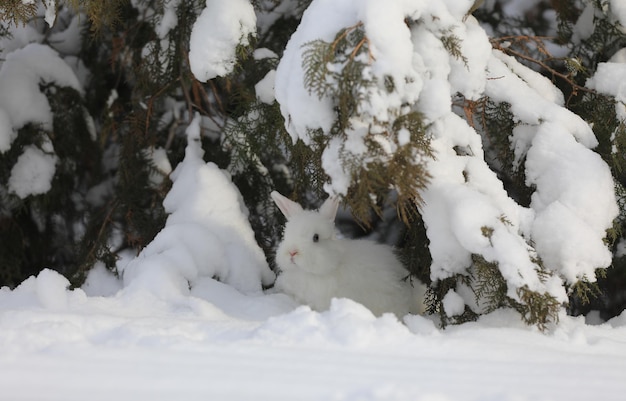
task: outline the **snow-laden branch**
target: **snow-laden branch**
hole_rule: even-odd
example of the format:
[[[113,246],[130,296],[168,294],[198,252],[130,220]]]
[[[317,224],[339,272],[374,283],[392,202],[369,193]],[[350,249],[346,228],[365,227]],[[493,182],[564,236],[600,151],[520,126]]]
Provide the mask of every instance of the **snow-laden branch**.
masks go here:
[[[346,167],[345,157],[367,148],[368,141],[379,133],[372,127],[410,112],[419,113],[427,125],[433,157],[425,159],[430,182],[420,193],[423,201],[420,211],[426,225],[432,259],[431,277],[434,282],[459,274],[468,275],[477,254],[486,262],[496,264],[506,282],[508,297],[518,303],[530,302],[528,293],[543,294],[557,304],[567,299],[563,284],[583,279],[595,281],[595,269],[606,267],[611,263],[611,255],[603,240],[618,212],[610,169],[593,150],[597,141],[589,125],[564,107],[563,95],[549,80],[492,47],[487,35],[474,18],[466,15],[473,2],[342,1],[314,0],[288,44],[276,73],[276,96],[292,139],[311,144],[311,135],[321,133],[331,139],[323,155],[324,168],[330,179],[329,191],[345,194],[354,176]],[[335,97],[314,91],[306,85],[307,69],[303,63],[309,42],[317,40],[332,43],[342,31],[361,24],[369,47],[363,78],[376,84],[367,86],[368,94],[355,100],[358,104],[350,118],[350,125],[337,136],[335,126],[341,105]],[[458,94],[472,101],[486,96],[495,102],[509,104],[515,128],[509,139],[516,156],[515,165],[525,173],[527,187],[533,192],[530,205],[521,205],[507,193],[502,182],[486,162],[481,134],[452,110],[452,97]],[[328,63],[324,67],[332,75],[349,65]],[[480,314],[481,306],[466,296],[464,301]],[[386,147],[393,154],[395,147]]]

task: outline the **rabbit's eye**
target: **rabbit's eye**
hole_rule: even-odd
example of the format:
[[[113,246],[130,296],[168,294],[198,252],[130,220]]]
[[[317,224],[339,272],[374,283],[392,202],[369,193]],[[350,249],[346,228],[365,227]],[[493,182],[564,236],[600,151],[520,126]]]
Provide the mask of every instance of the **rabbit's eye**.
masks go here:
[[[312,241],[317,243],[319,240],[319,236],[316,232],[316,234],[314,234],[312,239],[314,240]]]

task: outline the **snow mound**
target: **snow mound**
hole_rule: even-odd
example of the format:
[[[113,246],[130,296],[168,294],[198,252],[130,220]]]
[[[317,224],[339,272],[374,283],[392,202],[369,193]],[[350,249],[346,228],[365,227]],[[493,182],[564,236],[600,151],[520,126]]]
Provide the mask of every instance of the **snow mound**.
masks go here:
[[[176,399],[197,400],[333,400],[366,401],[383,400],[464,401],[568,399],[574,401],[593,399],[601,394],[604,401],[622,400],[626,387],[623,377],[623,363],[626,356],[624,315],[600,326],[585,326],[584,319],[561,316],[561,323],[545,334],[523,325],[514,311],[499,310],[473,323],[436,330],[431,320],[421,316],[410,316],[405,326],[390,314],[375,318],[367,309],[349,300],[334,300],[329,311],[317,313],[304,306],[294,309],[280,294],[248,296],[210,278],[202,280],[211,291],[199,291],[211,301],[192,296],[166,301],[146,291],[123,291],[109,297],[87,297],[81,289],[67,290],[68,281],[54,271],[45,270],[13,290],[0,288],[0,363],[3,398],[44,401],[112,400],[127,401],[142,399],[161,401]]]
[[[44,269],[36,276],[32,276],[23,282],[17,287],[13,291],[9,291],[7,287],[3,287],[0,291],[0,303],[3,307],[20,309],[36,307],[56,311],[63,311],[68,309],[69,299],[74,293],[68,291],[70,284],[67,279],[57,272],[49,269]],[[78,293],[83,293],[79,289]]]
[[[263,252],[256,243],[253,232],[247,219],[247,213],[241,196],[227,174],[212,163],[205,163],[202,158],[203,152],[200,146],[200,116],[196,115],[187,130],[188,142],[184,159],[171,175],[173,185],[164,202],[165,210],[170,214],[165,227],[141,253],[123,269],[124,286],[140,287],[165,297],[175,297],[186,294],[198,279],[203,277],[216,278],[245,293],[260,293],[263,286],[273,283],[274,275],[268,266]]]

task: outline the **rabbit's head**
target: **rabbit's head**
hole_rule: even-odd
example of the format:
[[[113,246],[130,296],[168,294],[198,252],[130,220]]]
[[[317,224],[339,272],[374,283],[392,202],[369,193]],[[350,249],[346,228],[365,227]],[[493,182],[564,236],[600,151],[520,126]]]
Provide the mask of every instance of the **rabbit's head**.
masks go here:
[[[334,221],[338,206],[338,200],[335,196],[327,199],[318,211],[304,210],[298,203],[294,202],[274,191],[271,195],[273,200],[287,219],[283,239],[277,250],[276,261],[279,268],[283,271],[294,269],[300,269],[315,274],[325,274],[337,268],[339,264],[335,243],[335,232]]]

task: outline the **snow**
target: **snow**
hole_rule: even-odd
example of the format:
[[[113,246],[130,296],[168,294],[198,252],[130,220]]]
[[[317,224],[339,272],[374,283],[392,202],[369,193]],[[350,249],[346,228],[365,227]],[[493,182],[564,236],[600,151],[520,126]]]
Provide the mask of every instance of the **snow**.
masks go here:
[[[205,82],[215,77],[229,74],[233,69],[236,62],[235,48],[239,45],[248,46],[248,35],[256,35],[256,16],[253,7],[248,0],[207,0],[205,8],[195,22],[191,32],[189,58],[191,70],[196,79]]]
[[[8,151],[17,136],[17,131],[28,123],[39,125],[46,130],[52,130],[52,112],[46,95],[41,91],[40,86],[48,83],[75,89],[82,94],[83,90],[75,74],[69,65],[51,47],[35,43],[30,43],[7,54],[0,68],[0,152]],[[9,192],[14,193],[22,199],[28,196],[43,194],[50,190],[56,164],[58,160],[50,140],[46,136],[39,147],[27,145],[12,168],[8,183]]]
[[[579,43],[584,40],[588,39],[593,33],[594,29],[594,21],[595,7],[591,4],[587,4],[574,25],[573,30],[573,37],[572,39],[574,43]]]
[[[2,64],[0,71],[0,106],[8,115],[14,128],[18,129],[29,123],[42,124],[44,128],[48,130],[52,128],[52,116],[49,103],[45,95],[40,90],[40,83],[51,83],[72,88],[82,93],[82,89],[76,76],[72,70],[59,56],[57,52],[45,45],[33,43],[6,55],[6,59]]]
[[[257,244],[248,220],[242,197],[225,172],[221,170],[213,163],[205,163],[202,158],[203,154],[200,144],[200,114],[196,115],[187,130],[188,144],[185,153],[185,158],[170,175],[173,185],[163,204],[169,216],[164,228],[136,259],[132,261],[122,269],[125,286],[141,288],[168,299],[176,299],[187,294],[193,289],[196,282],[204,277],[218,277],[224,282],[245,293],[259,293],[263,285],[270,285],[275,278],[268,266],[263,252]]]
[[[48,141],[42,146],[47,153],[36,147],[31,145],[26,146],[22,154],[18,157],[17,161],[12,168],[8,183],[9,192],[13,193],[23,199],[31,195],[37,195],[46,193],[52,188],[52,181],[56,168],[55,168],[58,158],[53,152],[52,144]]]
[[[178,23],[176,14],[176,10],[181,0],[166,0],[163,5],[164,11],[163,16],[155,28],[156,33],[161,40],[165,39],[171,29],[174,29]]]
[[[478,322],[440,330],[426,317],[408,316],[404,325],[391,315],[376,318],[359,304],[346,300],[336,300],[329,311],[319,313],[295,305],[281,294],[245,295],[228,286],[205,277],[206,290],[168,302],[151,293],[127,287],[109,296],[89,296],[81,289],[67,290],[68,281],[53,271],[45,270],[13,290],[0,289],[0,380],[6,400],[138,400],[205,399],[238,400],[395,400],[454,401],[594,399],[621,400],[626,389],[624,379],[626,320],[624,315],[599,326],[587,326],[582,318],[562,316],[560,324],[545,333],[520,325],[517,314],[504,310],[484,317]]]
[[[56,0],[45,0],[44,4],[46,9],[45,14],[45,20],[49,27],[51,27],[54,25],[56,18]]]
[[[451,317],[461,315],[464,311],[465,307],[465,303],[463,298],[453,290],[451,288],[444,297],[442,301],[444,310],[447,316]]]
[[[13,129],[10,118],[6,111],[0,108],[0,152],[5,152],[9,150],[13,141],[17,136],[17,132]]]
[[[610,10],[613,15],[621,27],[623,33],[624,27],[626,27],[626,6],[623,1],[615,0],[610,0],[609,2],[610,6]]]
[[[612,193],[614,184],[607,166],[598,154],[588,151],[582,146],[562,127],[555,124],[545,123],[539,129],[527,154],[526,170],[527,180],[536,186],[537,190],[532,194],[531,207],[538,212],[532,227],[536,247],[548,267],[563,274],[571,284],[583,276],[595,278],[594,270],[598,266],[607,266],[611,263],[612,255],[603,242],[604,232],[612,223],[613,219],[617,214],[617,207],[613,199],[602,194]],[[584,197],[579,194],[581,184],[589,193]]]
[[[154,170],[150,172],[149,180],[152,185],[156,186],[161,185],[165,177],[169,175],[172,171],[172,167],[167,156],[166,149],[159,147],[155,148],[151,147],[144,152],[149,160]],[[112,98],[110,96],[109,100]]]
[[[587,80],[586,85],[589,89],[594,89],[603,94],[614,96],[616,101],[615,109],[618,120],[622,120],[626,119],[626,63],[624,60],[624,52],[622,48],[609,61],[599,63],[596,71],[593,76]]]
[[[81,30],[85,29],[86,22],[88,18],[85,14],[72,15],[69,23],[63,24],[67,26],[62,26],[61,19],[54,27],[53,31],[49,34],[49,38],[48,40],[51,46],[60,53],[66,56],[66,58],[70,55],[78,55],[82,48],[82,39]]]
[[[255,85],[255,92],[258,99],[262,102],[268,104],[272,104],[275,99],[274,91],[276,71],[271,69],[264,77],[264,78]]]
[[[317,39],[332,41],[336,33],[341,29],[356,24],[356,16],[352,6],[348,1],[337,2],[326,0],[326,1],[313,1],[304,13],[300,24],[288,42],[276,71],[275,95],[285,119],[286,128],[294,142],[300,138],[307,145],[310,141],[308,130],[320,128],[325,132],[329,131],[335,118],[332,101],[328,98],[320,99],[315,94],[311,94],[304,85],[304,72],[301,66],[304,44]],[[334,12],[328,12],[331,7]]]

